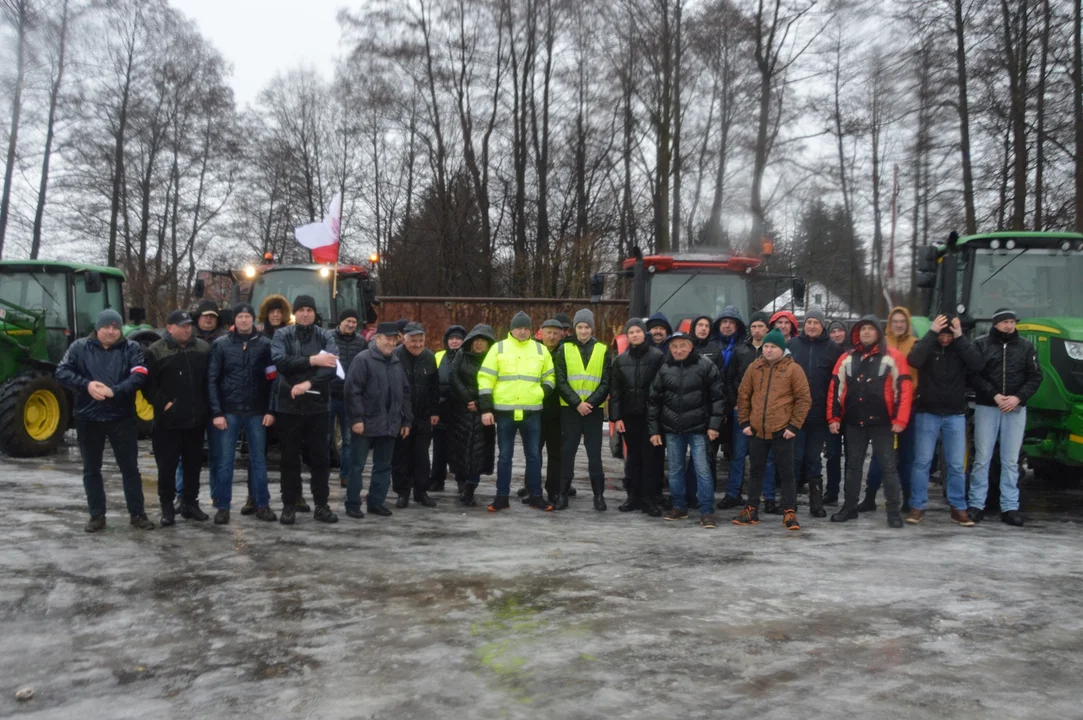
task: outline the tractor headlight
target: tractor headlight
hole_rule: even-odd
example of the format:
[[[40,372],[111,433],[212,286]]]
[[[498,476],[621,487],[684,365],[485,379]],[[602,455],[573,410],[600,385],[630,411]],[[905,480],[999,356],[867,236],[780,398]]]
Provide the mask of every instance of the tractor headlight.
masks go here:
[[[1083,342],[1069,341],[1064,341],[1064,345],[1067,353],[1070,358],[1077,361],[1083,361]]]

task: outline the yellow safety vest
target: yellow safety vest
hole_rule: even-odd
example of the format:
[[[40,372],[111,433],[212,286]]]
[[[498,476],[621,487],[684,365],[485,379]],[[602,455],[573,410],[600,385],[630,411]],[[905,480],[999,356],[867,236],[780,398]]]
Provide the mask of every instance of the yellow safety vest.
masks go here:
[[[435,355],[435,359],[436,367],[439,368],[443,359],[447,352],[446,350],[440,350]]]
[[[572,343],[565,344],[563,351],[566,365],[568,384],[578,395],[581,401],[586,400],[601,384],[605,361],[606,348],[601,342],[595,342],[587,367],[583,367],[582,357],[578,348]],[[562,406],[569,405],[562,396],[560,401]],[[601,408],[605,405],[603,401]]]
[[[508,338],[499,342],[489,350],[478,373],[479,396],[491,395],[493,408],[498,411],[539,411],[543,409],[544,387],[555,388],[555,373],[551,356],[543,344],[533,339],[520,342],[509,334]]]

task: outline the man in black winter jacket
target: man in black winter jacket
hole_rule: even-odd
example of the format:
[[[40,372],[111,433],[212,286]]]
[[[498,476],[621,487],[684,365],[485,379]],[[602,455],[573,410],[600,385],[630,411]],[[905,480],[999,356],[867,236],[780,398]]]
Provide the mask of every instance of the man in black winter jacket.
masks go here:
[[[439,382],[440,404],[438,410],[440,421],[433,429],[432,448],[432,465],[429,482],[429,490],[436,492],[444,491],[448,468],[448,426],[451,416],[451,385],[450,378],[454,359],[461,350],[467,329],[459,325],[451,325],[445,330],[443,338],[443,349],[434,354]]]
[[[1026,422],[1026,402],[1038,391],[1043,375],[1039,365],[1035,347],[1027,340],[1019,336],[1016,326],[1016,314],[1005,307],[994,312],[993,326],[988,335],[979,338],[974,345],[982,360],[982,369],[969,377],[976,394],[974,424],[975,459],[971,469],[968,513],[975,522],[983,520],[988,488],[988,475],[994,447],[999,442],[1001,463],[1000,482],[1000,499],[1001,521],[1013,526],[1023,526],[1023,518],[1019,512],[1018,470],[1020,453]]]
[[[359,519],[364,517],[361,507],[362,473],[370,448],[373,453],[373,468],[367,502],[369,513],[388,517],[393,513],[384,505],[391,480],[392,462],[396,439],[409,436],[413,418],[409,381],[399,354],[394,351],[399,340],[398,324],[391,322],[380,322],[368,348],[356,357],[346,378],[344,393],[353,440],[349,481],[346,502],[346,515]]]
[[[96,532],[106,529],[106,498],[101,471],[105,441],[109,440],[122,475],[124,495],[132,526],[147,530],[156,528],[145,513],[142,483],[137,461],[138,451],[134,404],[136,392],[145,386],[148,373],[139,343],[122,338],[123,319],[115,310],[107,309],[98,314],[93,335],[72,342],[56,370],[56,380],[74,392],[76,429],[83,466],[83,480],[90,518],[85,528],[86,532]]]
[[[819,518],[825,517],[822,454],[831,436],[827,421],[827,399],[834,368],[843,350],[828,337],[826,330],[826,318],[819,309],[811,309],[805,314],[803,333],[787,342],[787,347],[794,361],[802,368],[808,381],[812,404],[804,423],[796,434],[794,445],[794,474],[799,480],[803,471],[808,482],[810,515]]]
[[[589,475],[594,497],[594,510],[606,511],[604,497],[605,479],[601,456],[604,405],[610,389],[610,365],[607,347],[595,338],[595,322],[593,312],[584,308],[575,313],[573,320],[575,339],[562,344],[553,362],[556,373],[556,390],[561,402],[562,464],[562,484],[560,497],[555,509],[566,510],[568,493],[573,481],[575,459],[581,438],[586,449]]]
[[[546,466],[545,487],[548,502],[555,507],[559,502],[562,484],[562,444],[561,403],[559,394],[554,392],[545,394],[541,418],[541,444],[546,456]],[[565,339],[563,326],[558,319],[553,318],[543,322],[541,326],[541,341],[555,359]],[[524,485],[519,494],[524,503],[528,503],[531,496],[524,477]],[[573,487],[569,492],[569,497],[574,496]]]
[[[713,490],[707,458],[707,443],[718,438],[725,410],[725,400],[717,365],[694,352],[691,336],[677,331],[670,339],[669,355],[652,381],[648,411],[648,428],[651,443],[656,447],[662,447],[664,433],[669,469],[670,496],[674,507],[663,516],[668,520],[687,519],[687,496],[685,490],[685,457],[690,449],[697,480],[697,496],[700,508],[702,527],[715,528]]]
[[[216,302],[210,299],[204,299],[199,302],[194,317],[194,331],[193,336],[206,342],[210,345],[229,332],[229,326],[220,322],[220,312]]]
[[[420,323],[412,322],[405,327],[403,343],[394,352],[402,366],[410,385],[409,397],[413,422],[409,427],[409,434],[396,439],[392,464],[392,476],[393,488],[398,495],[396,507],[403,510],[408,506],[412,494],[415,501],[427,507],[435,507],[438,503],[428,495],[430,466],[429,453],[433,428],[439,421],[438,413],[440,404],[439,383],[434,354],[425,347],[425,329]]]
[[[203,446],[209,414],[206,385],[210,346],[204,341],[192,336],[192,319],[188,313],[178,310],[168,315],[165,337],[148,346],[146,356],[149,377],[145,394],[154,408],[153,448],[158,469],[158,490],[162,513],[161,524],[169,527],[175,523],[175,478],[178,461],[182,467],[184,479],[180,512],[184,518],[202,521],[209,517],[199,508],[198,499]]]
[[[617,432],[622,434],[625,444],[625,473],[627,481],[627,500],[617,509],[622,512],[640,510],[652,517],[658,517],[662,514],[657,502],[660,498],[663,471],[664,451],[650,443],[647,422],[648,407],[651,385],[664,360],[664,354],[649,342],[645,325],[641,319],[632,319],[625,324],[624,332],[630,342],[628,348],[614,359],[612,364],[609,417]]]
[[[255,329],[255,310],[247,303],[242,303],[233,308],[235,329],[212,344],[207,377],[207,388],[212,427],[208,444],[217,448],[218,465],[211,474],[211,490],[217,512],[214,519],[215,524],[229,524],[237,440],[243,429],[247,441],[249,461],[248,486],[256,507],[256,518],[272,522],[278,518],[270,509],[266,457],[266,428],[272,426],[275,419],[270,406],[271,392],[276,376],[276,369],[271,359],[271,341]]]
[[[904,521],[911,524],[921,523],[928,501],[929,472],[936,452],[938,438],[942,441],[947,468],[946,489],[953,522],[966,527],[974,525],[967,512],[965,467],[966,453],[966,414],[967,408],[966,385],[968,374],[981,372],[983,366],[981,356],[965,336],[958,316],[949,323],[947,316],[941,315],[934,320],[929,331],[914,345],[908,356],[908,364],[917,371],[918,381],[912,422],[914,429],[914,456],[910,481],[910,510]]]
[[[335,426],[337,422],[341,438],[339,473],[341,486],[346,488],[349,475],[351,444],[351,435],[346,415],[344,397],[344,377],[340,377],[336,374],[331,381],[331,390],[329,424],[329,443],[333,443]],[[343,309],[339,315],[337,328],[333,331],[333,337],[339,352],[339,360],[344,376],[349,373],[349,367],[353,359],[368,347],[368,341],[358,332],[359,314],[357,309]]]
[[[279,329],[272,339],[272,360],[277,369],[276,412],[276,427],[281,449],[281,483],[283,507],[279,522],[288,525],[294,524],[302,486],[301,470],[302,450],[307,450],[311,475],[310,485],[315,505],[314,518],[320,522],[337,523],[337,516],[329,509],[329,463],[327,438],[331,379],[335,377],[338,366],[338,348],[331,333],[315,325],[316,309],[314,298],[301,294],[293,303],[295,324]]]

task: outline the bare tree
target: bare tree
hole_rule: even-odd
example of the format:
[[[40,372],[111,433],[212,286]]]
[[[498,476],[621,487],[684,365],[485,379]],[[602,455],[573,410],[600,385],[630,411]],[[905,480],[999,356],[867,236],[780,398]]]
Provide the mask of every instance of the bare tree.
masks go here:
[[[12,184],[15,164],[17,159],[17,149],[22,109],[22,96],[26,70],[27,38],[30,27],[32,11],[30,7],[30,0],[4,0],[0,6],[5,20],[14,26],[16,33],[16,75],[12,97],[10,126],[3,187],[0,191],[0,257],[2,257],[11,204]]]

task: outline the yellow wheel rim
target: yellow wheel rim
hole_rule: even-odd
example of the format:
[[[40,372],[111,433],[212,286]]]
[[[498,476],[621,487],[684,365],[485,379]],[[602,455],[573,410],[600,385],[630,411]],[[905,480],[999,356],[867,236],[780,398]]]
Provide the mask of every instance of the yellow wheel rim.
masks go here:
[[[140,420],[149,422],[153,420],[154,416],[153,406],[147,401],[141,390],[136,392],[135,401],[135,408],[137,416]]]
[[[35,441],[41,442],[50,439],[58,430],[61,419],[60,405],[58,399],[52,392],[45,390],[37,390],[32,393],[28,399],[24,408],[24,427],[28,435]]]

